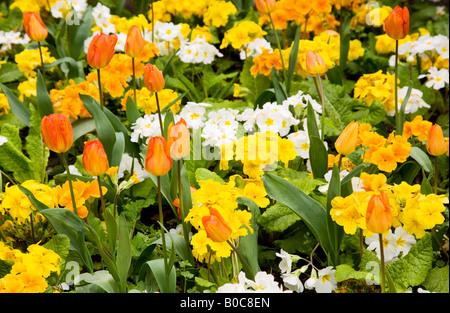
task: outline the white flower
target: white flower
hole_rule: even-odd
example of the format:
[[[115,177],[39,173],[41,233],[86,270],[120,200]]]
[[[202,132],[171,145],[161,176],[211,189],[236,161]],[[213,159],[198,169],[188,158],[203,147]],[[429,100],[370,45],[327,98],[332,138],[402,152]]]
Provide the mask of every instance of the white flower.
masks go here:
[[[396,228],[394,232],[394,236],[396,240],[396,244],[398,251],[399,255],[401,252],[404,257],[410,250],[412,246],[416,243],[416,239],[413,235],[409,235],[407,231],[404,231],[402,227],[400,226]]]
[[[294,148],[296,151],[298,156],[299,156],[304,159],[309,159],[309,155],[310,141],[308,134],[306,131],[301,130],[294,133],[289,134],[287,138],[293,142],[295,146]]]
[[[86,0],[63,0],[61,1],[56,1],[54,5],[51,8],[51,12],[53,17],[56,18],[60,18],[64,17],[62,11],[68,7],[72,8],[70,10],[73,15],[77,14],[76,19],[79,20],[81,19],[83,14],[87,8],[87,4]]]
[[[176,55],[179,56],[180,60],[185,63],[195,63],[211,64],[216,56],[221,57],[223,56],[215,46],[210,44],[206,42],[205,36],[198,36],[192,41],[188,42],[186,41],[182,43],[179,50]]]
[[[226,109],[221,109],[217,111],[212,111],[208,113],[208,117],[206,121],[201,135],[205,140],[203,143],[204,146],[220,146],[229,144],[238,139],[236,136],[239,124],[236,118],[238,110]]]
[[[282,249],[280,249],[280,253],[276,253],[276,256],[281,258],[282,259],[279,264],[279,267],[282,273],[290,273],[292,268],[292,263],[293,261],[296,262],[301,258],[296,255],[292,255],[288,253]]]
[[[312,270],[311,276],[305,283],[305,288],[311,290],[315,289],[316,293],[330,293],[337,287],[337,282],[335,276],[335,271],[332,266],[330,266],[325,268],[318,271],[318,273],[314,270]]]
[[[262,109],[258,109],[255,111],[256,115],[255,122],[260,132],[273,131],[279,133],[280,137],[286,136],[289,132],[291,126],[296,125],[301,121],[294,118],[292,114],[286,106],[280,105],[276,103],[272,103],[268,102],[263,105]]]
[[[177,228],[171,228],[169,231],[169,233],[175,235],[184,236],[183,231],[183,225],[181,224],[179,224],[175,227]],[[189,232],[189,240],[191,240],[192,236],[192,232]]]
[[[185,106],[180,110],[179,116],[184,119],[186,123],[188,128],[192,129],[194,131],[203,127],[205,119],[206,107],[211,107],[211,104],[203,103],[187,102]]]
[[[25,33],[24,37],[22,37],[20,32],[10,31],[8,32],[0,31],[0,45],[2,45],[1,51],[11,50],[13,44],[26,44],[30,42],[29,38]]]
[[[127,35],[128,34],[120,32],[122,33],[117,33],[117,37],[118,39],[115,46],[115,50],[118,51],[124,52],[124,49],[127,37]]]
[[[145,138],[149,139],[151,137],[157,136],[161,136],[161,132],[159,122],[159,116],[156,114],[149,115],[145,115],[137,119],[136,122],[130,127],[133,131],[131,135],[131,142],[138,142],[139,138]],[[164,114],[162,118],[164,121]]]
[[[362,189],[363,183],[361,179],[357,177],[353,177],[351,180],[353,192],[362,191],[364,191],[363,187]],[[329,170],[324,176],[325,179],[328,183],[327,185],[321,186],[317,189],[323,193],[327,193],[328,191],[329,186],[329,182],[331,181],[332,174],[332,170]],[[344,170],[340,172],[340,181],[346,177],[349,173],[347,170]]]
[[[165,23],[158,21],[155,24],[155,38],[159,40],[170,42],[178,38],[178,39],[183,40],[184,38],[181,33],[182,24],[175,25],[174,23],[170,22]]]
[[[397,260],[398,251],[396,243],[396,239],[391,230],[390,230],[387,236],[383,236],[383,243],[384,259],[387,264],[391,263]],[[365,238],[365,243],[368,245],[367,250],[375,250],[378,258],[381,259],[381,254],[379,238],[379,234],[375,234],[375,235]]]
[[[122,157],[119,167],[118,172],[118,177],[119,179],[123,177],[124,177],[126,171],[127,172],[131,175],[131,170],[132,168],[140,182],[144,181],[146,178],[150,177],[150,174],[146,171],[137,158],[133,158],[129,155],[126,152]]]
[[[236,284],[231,283],[227,283],[222,286],[220,286],[216,292],[217,293],[246,293],[247,291],[244,285],[239,283],[234,283]]]
[[[8,142],[8,139],[5,137],[0,135],[0,146],[1,146],[7,142]]]
[[[239,275],[239,282],[243,281],[246,288],[248,290],[261,293],[278,293],[283,292],[282,288],[275,280],[274,276],[263,271],[259,271],[255,276],[255,280],[253,281],[246,278],[244,273],[242,271]]]
[[[71,175],[73,175],[82,176],[82,175],[77,168],[73,165],[69,165],[69,170]],[[63,174],[65,174],[68,172],[66,171],[65,170]]]
[[[287,107],[291,106],[295,108],[295,107],[299,106],[301,108],[306,109],[309,103],[310,103],[315,112],[321,114],[322,112],[322,106],[308,94],[304,94],[301,90],[297,94],[290,97],[283,101],[282,105]]]
[[[263,38],[255,38],[254,40],[250,42],[246,45],[244,45],[240,52],[240,60],[244,60],[249,57],[253,57],[254,58],[262,54],[262,48],[267,49],[265,50],[273,51],[270,42]]]
[[[432,88],[436,90],[438,90],[444,88],[446,84],[449,84],[449,70],[447,69],[443,69],[439,70],[435,67],[431,67],[428,71],[428,75],[420,75],[418,78],[420,79],[426,77],[428,78],[426,85],[428,88]]]
[[[243,126],[245,131],[250,132],[254,131],[254,126],[256,122],[256,118],[260,110],[259,108],[255,110],[251,108],[247,108],[235,118],[239,121],[244,122]]]
[[[443,35],[438,35],[434,37],[434,43],[435,49],[442,59],[449,59],[449,38]]]
[[[408,114],[417,112],[420,108],[424,107],[426,108],[430,108],[430,107],[423,99],[423,94],[420,90],[412,88],[411,92],[410,97],[405,107],[405,114]],[[406,96],[408,88],[407,86],[404,87],[398,90],[398,109],[400,110],[401,107]],[[396,112],[392,111],[388,111],[387,114],[390,116],[394,116]]]
[[[93,8],[92,12],[95,22],[96,26],[100,27],[102,30],[102,32],[106,34],[115,33],[115,25],[111,23],[110,22],[111,17],[110,10],[108,7],[103,5],[100,2]]]
[[[301,271],[302,270],[298,269],[297,270],[291,273],[285,273],[280,276],[283,278],[283,283],[285,287],[294,292],[300,293],[304,291],[304,287],[303,284],[299,278],[300,273],[301,275]]]

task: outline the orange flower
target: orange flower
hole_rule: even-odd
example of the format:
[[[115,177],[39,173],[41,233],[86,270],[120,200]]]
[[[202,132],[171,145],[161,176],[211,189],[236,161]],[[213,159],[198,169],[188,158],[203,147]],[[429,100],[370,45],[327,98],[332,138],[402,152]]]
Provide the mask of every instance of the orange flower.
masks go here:
[[[133,25],[129,28],[125,45],[124,50],[127,55],[133,58],[140,56],[143,52],[144,48],[144,39],[141,32],[138,27]]]
[[[275,6],[275,0],[255,0],[255,4],[258,12],[261,14],[268,14],[272,12],[274,10]]]
[[[427,143],[426,145],[428,153],[434,156],[438,156],[443,154],[447,152],[447,144],[441,127],[437,124],[434,125],[430,127],[428,134]]]
[[[48,35],[48,31],[47,31],[46,27],[40,17],[36,12],[24,12],[23,15],[23,19],[25,30],[29,38],[33,41],[39,42],[45,40]]]
[[[106,173],[109,168],[109,164],[107,156],[102,144],[99,139],[95,139],[90,141],[85,144],[82,159],[83,165],[87,173],[88,173],[92,176],[99,176]]]
[[[391,172],[397,168],[397,162],[393,150],[385,147],[382,147],[375,151],[374,151],[371,157],[371,163],[375,164],[378,166],[379,170],[387,172]]]
[[[366,214],[366,226],[369,231],[376,233],[384,233],[388,231],[391,227],[392,223],[392,215],[389,203],[389,198],[386,192],[382,191],[380,195],[373,195],[369,201]]]
[[[262,48],[262,53],[258,56],[253,59],[254,65],[251,67],[250,72],[255,78],[258,73],[267,76],[271,75],[271,70],[273,66],[277,70],[281,70],[282,66],[280,55],[271,51],[267,49]]]
[[[169,147],[165,139],[161,136],[157,136],[151,138],[148,143],[147,156],[146,154],[145,168],[149,173],[155,176],[163,176],[172,168],[173,162],[170,156]]]
[[[205,229],[208,238],[215,242],[223,242],[227,241],[230,237],[232,230],[230,226],[224,219],[221,215],[215,208],[210,208],[210,216],[204,216],[202,219],[202,223]]]
[[[343,131],[336,141],[335,143],[335,147],[339,154],[348,155],[355,151],[359,138],[358,134],[359,134],[358,127],[359,129],[359,123],[356,121],[347,125],[347,126]]]
[[[161,70],[160,70],[154,65],[150,64],[146,64],[144,68],[144,82],[148,90],[152,92],[157,92],[161,91],[164,87],[165,85],[165,81]]]
[[[410,17],[409,12],[407,8],[402,9],[400,6],[397,6],[384,21],[385,25],[385,29],[388,36],[396,40],[399,40],[404,38],[408,35],[409,31]]]
[[[96,69],[100,69],[106,67],[110,62],[115,52],[115,46],[117,42],[118,38],[116,34],[107,35],[103,33],[101,33],[94,36],[89,46],[87,54],[87,59],[88,63],[92,68]]]
[[[319,54],[309,50],[306,53],[306,67],[307,71],[311,76],[315,76],[319,74],[323,74],[327,72],[327,68],[326,64],[322,58]]]
[[[172,121],[169,125],[168,130],[168,138],[167,142],[170,150],[170,154],[172,158],[177,160],[184,157],[190,153],[190,135],[185,121],[182,117],[179,122],[175,124]]]
[[[64,115],[58,113],[54,113],[44,117],[41,122],[41,132],[43,140],[47,147],[51,150],[57,153],[63,153],[69,150],[73,143],[74,138],[73,135],[73,129],[70,121],[68,117]]]

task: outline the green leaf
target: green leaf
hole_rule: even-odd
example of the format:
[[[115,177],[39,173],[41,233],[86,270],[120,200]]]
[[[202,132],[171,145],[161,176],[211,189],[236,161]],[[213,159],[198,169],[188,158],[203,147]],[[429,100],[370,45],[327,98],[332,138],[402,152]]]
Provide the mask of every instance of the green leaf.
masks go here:
[[[423,282],[423,286],[430,292],[443,293],[449,293],[449,266],[447,265],[441,268],[437,267],[433,268],[428,274],[427,279]]]
[[[274,87],[276,99],[277,99],[277,103],[281,105],[283,101],[285,101],[287,98],[287,93],[284,85],[280,82],[278,78],[278,74],[274,67],[273,66],[271,70],[272,78],[272,82]]]
[[[69,26],[70,49],[70,54],[74,59],[78,60],[80,54],[83,50],[84,45],[84,41],[89,37],[93,21],[92,8],[93,7],[89,6],[84,13],[82,19],[81,24],[77,25],[75,24]]]
[[[324,178],[324,176],[328,171],[328,154],[324,144],[320,138],[315,136],[310,135],[310,147],[309,154],[310,158],[309,158],[311,165],[313,175],[315,179],[320,178]]]
[[[128,273],[131,263],[131,249],[130,232],[128,228],[127,222],[124,215],[122,213],[119,217],[119,229],[117,251],[117,270],[120,281],[120,288],[123,292],[127,290],[126,289]]]
[[[80,218],[70,211],[64,208],[48,208],[50,209],[39,210],[39,213],[43,215],[51,224],[56,231],[60,234],[64,234],[68,236],[70,240],[70,249],[76,251],[79,255],[89,272],[93,273],[93,263],[85,242],[84,226]]]
[[[140,114],[138,110],[135,102],[131,96],[130,95],[127,99],[126,104],[126,114],[127,118],[130,123],[135,123],[136,121],[140,116]]]
[[[288,73],[286,81],[286,86],[287,94],[290,95],[291,83],[291,82],[293,78],[295,68],[297,61],[299,47],[301,28],[302,24],[300,23],[295,32],[295,35],[289,59],[289,64]]]
[[[37,101],[38,109],[41,119],[45,116],[49,115],[53,113],[54,113],[53,103],[52,102],[49,94],[46,87],[44,79],[40,71],[38,69],[36,85]]]
[[[282,232],[292,225],[296,222],[301,218],[286,205],[278,201],[276,204],[266,209],[258,220],[258,224],[263,227],[265,231],[272,232]]]
[[[81,119],[78,119],[72,123],[73,132],[74,136],[74,142],[79,138],[85,135],[86,134],[96,130],[95,120],[92,118],[85,118]]]
[[[112,160],[112,153],[116,138],[114,128],[105,113],[101,110],[100,105],[95,99],[88,95],[79,94],[82,101],[85,107],[93,117],[95,122],[98,137],[102,144],[108,157],[108,161],[111,162]]]
[[[69,237],[63,234],[58,234],[54,236],[53,236],[48,242],[43,245],[45,248],[52,250],[58,254],[63,260],[65,260],[69,253],[70,247],[70,241]]]
[[[431,161],[428,156],[423,150],[418,147],[413,146],[410,152],[410,156],[419,163],[424,170],[428,172],[433,172],[433,166]]]
[[[17,64],[8,62],[3,64],[2,63],[0,74],[0,83],[8,83],[20,80],[24,77],[23,73],[19,70]]]
[[[239,77],[240,82],[242,86],[250,90],[250,94],[247,100],[254,103],[261,93],[271,87],[271,80],[267,77],[263,75],[259,74],[255,77],[250,74],[250,69],[253,65],[253,58],[249,57],[244,61],[244,65]]]
[[[119,166],[121,162],[125,149],[125,139],[123,133],[119,132],[116,132],[115,135],[116,139],[112,152],[112,159],[110,165],[110,167],[115,166]]]
[[[403,134],[403,130],[405,121],[405,112],[406,106],[408,102],[411,95],[412,90],[413,86],[413,82],[411,79],[408,87],[407,92],[403,101],[401,107],[399,111],[398,125],[396,125],[397,134],[401,136]]]
[[[387,265],[387,269],[394,282],[397,292],[405,292],[409,287],[417,286],[423,283],[427,277],[429,271],[431,270],[434,257],[430,233],[426,233],[415,245],[413,245],[408,254],[391,264]]]
[[[17,119],[18,117],[25,125],[30,126],[30,118],[31,114],[28,108],[21,103],[19,100],[11,91],[11,90],[1,83],[0,84],[0,88],[2,88],[5,95],[6,95],[12,113],[16,115]]]
[[[330,253],[330,246],[326,224],[327,214],[323,206],[318,202],[304,193],[294,185],[272,173],[268,172],[262,176],[265,189],[267,193],[271,198],[284,204],[290,208],[303,220],[322,247],[326,253]]]
[[[14,265],[14,262],[9,260],[4,260],[0,259],[0,279],[9,274],[11,270],[13,265]]]
[[[222,185],[224,182],[224,180],[217,174],[205,168],[197,168],[195,172],[196,181],[198,182],[202,181],[206,181],[210,179],[211,179],[216,182],[220,182]]]
[[[170,269],[168,280],[169,285],[166,286],[165,274],[166,276],[165,270],[164,259],[155,259],[144,263],[144,265],[147,265],[151,272],[151,273],[156,281],[159,288],[160,292],[165,293],[174,293],[176,286],[176,271],[174,265]],[[143,266],[141,268],[141,272],[147,269],[147,267]]]
[[[365,280],[369,278],[371,274],[369,272],[365,271],[358,271],[354,269],[354,268],[347,264],[341,264],[336,267],[335,277],[338,282],[340,282],[351,279],[361,280]]]

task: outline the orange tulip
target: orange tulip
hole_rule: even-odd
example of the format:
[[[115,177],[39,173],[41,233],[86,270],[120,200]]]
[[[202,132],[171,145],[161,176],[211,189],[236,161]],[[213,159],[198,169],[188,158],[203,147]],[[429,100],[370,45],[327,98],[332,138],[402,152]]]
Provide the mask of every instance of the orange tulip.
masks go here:
[[[99,176],[106,173],[109,168],[109,164],[107,156],[103,146],[100,140],[96,139],[90,141],[85,144],[82,159],[83,165],[87,173],[88,173],[92,176]]]
[[[140,56],[143,52],[145,42],[141,32],[138,27],[133,25],[129,28],[125,45],[124,50],[127,55],[133,58]]]
[[[347,125],[347,126],[338,138],[335,143],[335,147],[338,153],[342,155],[348,155],[355,151],[357,145],[359,141],[359,136],[358,138],[359,130],[359,123],[356,121]]]
[[[261,14],[266,14],[270,13],[274,10],[275,6],[275,0],[255,0],[255,4],[258,12]]]
[[[170,150],[171,158],[178,160],[184,157],[190,153],[190,135],[185,121],[182,117],[175,125],[172,121],[169,125],[168,130],[168,138],[167,142]]]
[[[144,68],[144,82],[148,90],[152,92],[157,92],[161,91],[164,87],[165,85],[165,81],[161,70],[160,70],[154,65],[150,64],[146,64]]]
[[[208,237],[215,242],[222,242],[227,241],[230,237],[232,230],[230,226],[224,219],[221,215],[215,208],[210,208],[210,216],[204,216],[202,219],[202,223],[204,227]]]
[[[376,233],[383,233],[387,231],[391,228],[392,222],[392,215],[390,207],[388,195],[384,190],[378,195],[373,195],[369,201],[366,214],[366,226],[369,231]]]
[[[404,38],[408,35],[409,31],[410,21],[410,16],[409,11],[406,7],[403,9],[399,6],[397,6],[384,21],[385,25],[385,29],[388,36],[396,40],[399,40]]]
[[[434,156],[438,156],[443,154],[447,152],[447,144],[441,127],[437,124],[436,124],[432,126],[431,126],[428,132],[427,144],[426,145],[428,153]]]
[[[327,72],[328,69],[324,61],[320,55],[319,54],[309,50],[306,53],[306,69],[308,73],[312,76],[315,76],[319,74],[323,74]]]
[[[172,168],[173,162],[170,156],[169,148],[165,139],[161,136],[152,137],[149,141],[145,164],[145,169],[151,174],[155,176],[163,176]]]
[[[107,35],[103,33],[101,33],[94,36],[89,46],[87,54],[87,61],[90,66],[95,69],[100,69],[106,67],[110,62],[115,52],[115,46],[117,42],[118,38],[116,34]]]
[[[44,40],[47,38],[48,34],[46,27],[43,22],[39,15],[35,12],[24,12],[23,15],[23,19],[25,30],[29,38],[33,41],[39,42]]]
[[[47,147],[52,151],[59,153],[63,153],[69,150],[73,143],[74,138],[73,133],[73,129],[70,121],[68,117],[64,115],[58,113],[54,113],[44,117],[41,121],[41,132],[43,140]]]

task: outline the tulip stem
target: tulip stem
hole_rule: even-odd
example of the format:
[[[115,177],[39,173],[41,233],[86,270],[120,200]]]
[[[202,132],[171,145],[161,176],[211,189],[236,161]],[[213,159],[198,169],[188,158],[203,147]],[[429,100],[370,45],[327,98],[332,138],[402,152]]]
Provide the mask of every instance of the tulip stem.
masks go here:
[[[160,107],[158,95],[158,92],[155,92],[156,101],[157,105],[157,112],[159,117],[159,121],[161,133],[161,136],[164,137],[164,135],[162,119]]]
[[[132,59],[132,64],[133,80],[134,96],[134,101],[137,107],[137,102],[136,87],[136,83],[135,66],[135,60],[133,56]]]
[[[76,216],[78,216],[77,208],[74,194],[72,182],[72,177],[69,168],[68,164],[63,153],[60,154],[63,165],[65,167],[67,174],[69,185],[70,192],[72,201],[73,209]]]
[[[165,276],[166,288],[167,288],[169,284],[168,277],[168,266],[166,250],[166,244],[164,230],[163,224],[164,226],[164,221],[162,207],[161,187],[160,176],[157,176],[157,181],[158,197],[159,213],[159,217],[161,226],[160,233],[161,231],[161,235],[163,250],[163,256],[164,260]]]
[[[381,293],[385,293],[385,268],[384,251],[383,240],[383,236],[380,232],[379,235],[380,250],[381,268],[381,278],[380,282],[381,288]]]
[[[100,176],[97,176],[98,186],[99,184],[99,190],[101,201],[102,211],[104,219],[105,221],[106,219],[106,210],[104,198],[103,194],[102,189],[101,183]]]
[[[317,81],[315,77],[313,77],[316,86],[317,92],[318,92],[322,107],[322,115],[321,128],[322,132],[321,137],[322,142],[324,141],[325,125],[325,109],[324,92],[322,80],[319,72],[317,75],[317,77],[319,84],[317,84]]]
[[[250,279],[254,280],[254,274],[251,268],[247,262],[239,252],[235,246],[231,243],[232,242],[228,240],[225,242],[227,242],[239,258],[244,266],[248,271],[248,274],[251,276]]]
[[[439,157],[435,156],[434,164],[435,168],[434,179],[434,194],[438,195],[437,194],[438,180],[438,158]]]
[[[30,229],[31,235],[31,239],[33,244],[35,243],[34,228],[33,215],[33,211],[30,215],[30,223],[31,231]]]
[[[402,130],[400,130],[399,120],[400,122],[400,120],[398,108],[398,60],[399,46],[399,42],[400,41],[396,40],[395,60],[395,93],[394,91],[395,97],[395,106],[394,104],[395,112],[395,123],[397,132],[400,132],[401,135]]]
[[[288,79],[287,78],[286,69],[283,58],[282,53],[280,41],[272,18],[270,12],[268,14],[275,36],[279,52],[282,66],[284,80]]]
[[[45,73],[44,64],[42,50],[40,42],[39,41],[37,42],[38,44],[39,51],[41,63],[42,73],[44,79],[45,81]]]
[[[182,223],[183,233],[188,249],[188,251],[190,250],[189,237],[187,225],[185,221],[185,216],[183,200],[182,184],[181,179],[181,173],[182,159],[178,160],[178,170],[177,168],[178,180],[179,195],[180,205],[180,218]]]
[[[98,79],[99,94],[100,98],[100,103],[101,109],[103,112],[103,96],[102,91],[101,78],[100,69],[97,69]]]

